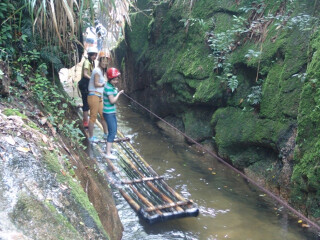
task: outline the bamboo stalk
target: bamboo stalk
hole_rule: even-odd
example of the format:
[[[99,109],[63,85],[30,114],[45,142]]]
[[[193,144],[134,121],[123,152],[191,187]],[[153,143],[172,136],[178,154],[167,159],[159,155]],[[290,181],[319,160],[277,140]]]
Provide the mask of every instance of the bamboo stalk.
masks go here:
[[[181,195],[176,192],[166,184],[164,180],[160,180],[162,184],[163,185],[161,185],[157,183],[156,184],[164,190],[163,187],[168,191],[169,191],[170,194],[173,194],[171,195],[181,201],[185,201],[186,199],[181,196]],[[150,166],[148,167],[147,167],[146,171],[149,171],[147,172],[154,174],[152,175],[158,176],[158,175]],[[140,166],[140,168],[144,167],[140,165],[138,161],[134,161]],[[133,158],[133,157],[130,152],[127,151],[128,154]],[[126,150],[124,146],[121,143],[120,145]]]
[[[147,185],[157,194],[165,201],[169,203],[175,202],[172,200],[168,197],[159,191],[159,189],[154,186],[151,182],[146,182]],[[142,177],[144,177],[143,175],[136,167],[129,158],[125,155],[121,149],[118,149],[122,152],[124,159],[126,159],[132,168]],[[177,206],[176,209],[178,211],[184,211],[181,207]]]
[[[120,192],[125,199],[135,211],[139,212],[141,208],[126,192],[121,189],[119,189]]]
[[[184,201],[186,200],[182,197],[172,189],[168,186],[165,186],[165,189],[163,186],[156,182],[156,186],[157,184],[161,189],[165,191],[169,191],[168,197],[171,193],[172,197],[177,198],[177,200]],[[131,157],[132,158],[135,160],[134,156],[132,156],[132,154],[128,151],[127,151],[126,147],[123,146],[123,144],[120,144],[126,151]],[[144,168],[144,166],[140,166],[142,165],[137,161],[134,161],[141,167],[139,168]],[[154,175],[157,175],[151,167],[147,168],[151,170],[151,172],[154,172]],[[164,185],[165,183],[165,181],[161,180],[160,180]],[[150,171],[148,171],[146,172],[150,173]]]
[[[122,184],[128,184],[139,183],[147,181],[153,181],[161,179],[163,179],[163,177],[161,176],[157,177],[148,177],[139,179],[135,179],[132,181],[122,181]]]
[[[125,142],[130,141],[130,138],[129,137],[125,137],[123,138],[119,138],[114,140],[115,143],[120,142]]]
[[[122,160],[125,165],[125,166],[121,167],[126,171],[127,176],[128,174],[130,178],[135,179],[137,177],[139,177],[138,173],[130,167],[129,163],[123,160]],[[151,199],[157,204],[162,203],[162,198],[158,198],[160,197],[154,193],[150,188],[143,188],[142,185],[140,191],[143,192],[145,192],[146,196],[148,194],[153,196],[154,198],[155,199]]]
[[[128,176],[133,179],[139,177],[138,173],[134,172],[132,168],[130,166],[126,161],[122,161],[120,162],[118,163],[121,164],[121,162],[125,165],[121,166],[122,168],[126,173],[125,172],[127,178]],[[150,189],[146,188],[147,189],[139,189],[144,192],[147,191],[152,195],[157,198],[159,197],[153,193]],[[121,173],[121,171],[116,168],[109,159],[109,164],[114,168],[116,172]],[[161,203],[161,202],[160,198],[159,200],[153,199],[156,204]],[[98,148],[100,152],[102,151],[100,150],[102,149]],[[123,159],[121,158],[120,158],[121,160]],[[118,147],[117,148],[118,150]],[[146,194],[147,196],[147,193]]]
[[[139,211],[141,207],[140,208],[139,204],[135,202],[132,198],[121,189],[119,189],[119,190],[122,195],[128,202],[136,211]],[[129,186],[137,196],[144,204],[150,208],[155,208],[153,204],[150,202],[141,194],[135,189],[134,189],[132,185],[129,185]],[[115,171],[120,172],[113,164],[109,159],[105,158],[105,159],[110,167]],[[157,213],[161,215],[163,213],[159,210],[155,210]],[[98,150],[103,156],[102,151],[98,146]],[[109,181],[111,181],[110,178]],[[128,180],[127,182],[129,182]]]
[[[145,197],[140,193],[130,184],[129,187],[130,185],[130,187],[133,191],[145,205],[151,208],[155,208],[155,206]],[[155,209],[156,213],[160,215],[164,214],[159,210]]]
[[[160,196],[159,198],[159,194],[157,194],[148,187],[146,186],[146,187],[141,189],[141,190],[149,192],[149,196],[150,194],[155,198],[153,199],[156,203],[157,201],[157,206],[158,204],[163,202],[163,200]],[[134,171],[133,173],[135,176],[131,178],[133,179],[139,177],[141,177],[141,172],[139,176],[139,174],[136,170],[137,169],[132,169],[133,168],[132,167],[129,163],[128,161],[123,160],[124,163],[130,170],[131,168],[133,172]],[[147,184],[143,183],[145,185]],[[136,176],[137,174],[138,176]]]
[[[130,141],[130,138],[126,137],[124,138],[119,138],[114,140],[114,143],[117,143]],[[107,140],[100,140],[97,142],[102,143],[107,143]]]
[[[142,157],[133,147],[130,143],[127,143],[127,144],[131,149],[139,158],[145,165],[149,171],[153,174],[157,176],[158,175],[152,168]],[[176,192],[170,187],[162,180],[163,181],[161,181],[167,190],[171,193],[177,198],[181,201],[186,201],[186,199]],[[124,137],[124,135],[119,131],[116,133],[122,137]]]
[[[145,211],[149,212],[151,211],[160,210],[173,207],[187,205],[191,203],[193,203],[188,200],[186,201],[181,201],[173,203],[166,204],[164,205],[160,205],[153,208],[150,207],[145,209]]]
[[[173,201],[169,198],[159,191],[159,189],[155,187],[152,183],[148,182],[147,181],[147,185],[157,194],[165,201],[169,203],[173,203],[175,201]],[[138,157],[151,172],[155,174],[155,176],[159,176],[158,175],[151,167],[141,156],[133,147],[129,142],[126,142],[126,143],[130,148]],[[170,193],[171,193],[175,196],[181,201],[187,201],[181,195],[177,193],[171,188],[162,180],[161,181]],[[128,162],[131,167],[143,178],[144,177],[143,175],[136,167],[132,162],[131,160],[127,158],[127,157],[120,148],[116,148],[123,153],[124,158],[125,158],[130,161]],[[121,138],[125,138],[123,134],[118,130],[117,133]],[[176,209],[178,211],[184,211],[181,207],[177,206]],[[97,125],[102,129],[102,125],[98,122],[97,121]]]
[[[176,198],[180,201],[185,201],[187,200],[183,197],[169,186],[163,179],[160,179],[161,184],[160,185],[157,181],[156,183],[159,187],[163,188],[163,187],[168,191]],[[147,170],[151,173],[156,176],[158,176],[158,174],[152,169],[150,165],[148,167],[147,165]],[[145,161],[137,152],[137,157],[138,155],[141,161],[142,159],[142,162],[146,162]],[[136,152],[131,144],[130,148],[135,152]],[[191,202],[188,207],[190,207],[191,204],[192,206],[192,200],[190,200]],[[126,152],[129,154],[131,153]],[[124,145],[123,148],[125,148]],[[138,162],[137,163],[138,165]],[[141,165],[140,166],[141,168]]]
[[[138,198],[139,199],[143,202],[142,203],[148,206],[151,206],[146,202],[145,201],[143,198],[142,192],[144,192],[146,196],[147,194],[148,196],[148,192],[146,192],[146,190],[149,191],[147,190],[149,189],[143,189],[143,188],[138,191],[141,193],[137,194],[137,192],[134,192]],[[135,175],[133,172],[127,172],[127,175],[131,175],[130,177],[132,177],[132,175]],[[126,186],[133,187],[132,184],[129,184]],[[156,202],[156,206],[158,204],[157,200]],[[152,206],[154,206],[153,203],[149,202],[153,205]],[[151,200],[153,199],[148,198]],[[129,168],[128,170],[130,170]]]

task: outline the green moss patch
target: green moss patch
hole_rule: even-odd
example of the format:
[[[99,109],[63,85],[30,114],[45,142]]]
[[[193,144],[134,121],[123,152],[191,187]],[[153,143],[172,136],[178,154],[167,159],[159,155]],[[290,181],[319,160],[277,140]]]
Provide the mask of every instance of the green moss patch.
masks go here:
[[[265,148],[265,151],[273,153],[278,153],[279,142],[282,137],[289,129],[289,125],[268,119],[259,119],[253,112],[247,112],[237,108],[228,107],[223,109],[221,108],[216,111],[213,116],[211,122],[215,132],[215,142],[221,155],[228,158],[229,153],[235,153],[236,149],[242,149],[238,151],[248,150],[253,151],[252,147],[256,147],[256,152],[259,153],[259,148]],[[255,162],[256,157],[252,156]]]
[[[73,178],[71,176],[68,172],[64,172],[63,167],[60,163],[56,154],[54,153],[48,152],[45,156],[45,161],[51,171],[57,174],[57,179],[62,183],[67,183],[71,190],[71,194],[72,194],[76,202],[81,205],[83,209],[82,214],[85,219],[89,217],[90,218],[94,221],[94,225],[109,239],[108,235],[105,231],[99,218],[98,214],[93,206],[89,200],[88,197],[79,183]]]
[[[188,112],[183,115],[183,120],[186,134],[197,141],[207,139],[212,135],[212,129],[210,125],[210,118],[207,117],[213,115],[211,114],[213,113],[208,110],[202,110],[198,109],[200,110],[190,111]]]
[[[5,114],[7,116],[18,116],[22,118],[23,119],[27,119],[27,116],[19,112],[21,111],[18,109],[12,109],[6,108],[4,109],[3,110],[3,114]]]
[[[17,225],[22,228],[26,231],[28,236],[30,236],[35,239],[82,239],[82,238],[69,222],[62,214],[57,212],[53,206],[48,204],[46,205],[25,193],[21,193],[19,198],[15,206],[11,215],[11,219]]]

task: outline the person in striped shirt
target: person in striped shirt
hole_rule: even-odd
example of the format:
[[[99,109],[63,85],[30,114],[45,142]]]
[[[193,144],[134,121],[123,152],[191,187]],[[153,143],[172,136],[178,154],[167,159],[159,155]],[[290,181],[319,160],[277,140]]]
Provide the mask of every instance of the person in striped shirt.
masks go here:
[[[117,132],[117,124],[116,111],[116,107],[115,103],[116,103],[119,97],[124,91],[122,90],[118,92],[116,86],[118,82],[120,77],[120,73],[118,69],[114,68],[109,68],[107,71],[107,76],[108,80],[104,88],[103,95],[103,116],[107,123],[108,128],[107,145],[106,149],[107,151],[107,155],[106,157],[110,159],[116,159],[115,155],[111,154],[111,148]]]

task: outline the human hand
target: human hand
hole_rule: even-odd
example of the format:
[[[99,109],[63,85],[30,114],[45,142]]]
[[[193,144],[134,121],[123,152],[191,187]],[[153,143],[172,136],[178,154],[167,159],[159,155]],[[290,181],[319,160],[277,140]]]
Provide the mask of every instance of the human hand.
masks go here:
[[[120,90],[122,91],[119,91],[119,95],[120,94],[124,93],[124,90]]]

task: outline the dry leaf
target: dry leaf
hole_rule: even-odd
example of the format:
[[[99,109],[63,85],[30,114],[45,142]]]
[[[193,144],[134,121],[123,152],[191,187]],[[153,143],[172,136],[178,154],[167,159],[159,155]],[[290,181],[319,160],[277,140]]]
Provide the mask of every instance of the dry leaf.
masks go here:
[[[0,152],[0,156],[3,161],[5,161],[4,155],[6,154],[4,152]]]
[[[21,117],[17,116],[8,116],[8,120],[12,120],[15,125],[18,126],[23,126],[24,123]]]
[[[36,158],[38,155],[33,147],[29,145],[32,153]]]
[[[40,122],[43,126],[47,121],[47,118],[46,117],[42,117],[40,120]]]
[[[5,139],[9,144],[14,145],[15,145],[15,142],[12,136],[6,136]]]
[[[45,135],[42,135],[42,139],[44,143],[47,143],[48,139]]]
[[[243,97],[242,99],[240,99],[239,103],[240,105],[243,101]]]
[[[66,176],[66,172],[65,171],[61,169],[60,172],[64,175],[62,176]]]
[[[60,184],[59,188],[60,186],[60,189],[64,190],[68,189],[68,186],[64,185],[65,184]]]
[[[208,170],[212,171],[212,168],[208,168]]]
[[[304,228],[308,228],[311,227],[307,224],[302,224],[301,226]]]
[[[54,137],[56,135],[56,131],[50,122],[47,122],[47,124],[49,127]]]
[[[21,147],[17,147],[16,149],[21,152],[22,152],[26,153],[30,151],[30,149],[29,148]]]

